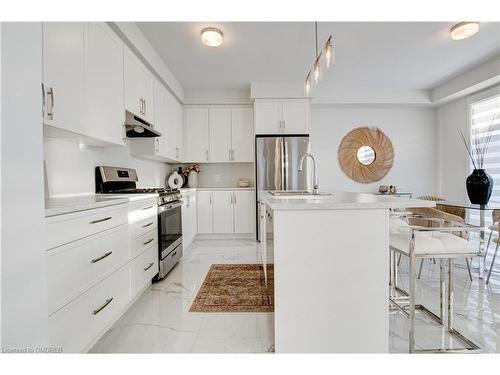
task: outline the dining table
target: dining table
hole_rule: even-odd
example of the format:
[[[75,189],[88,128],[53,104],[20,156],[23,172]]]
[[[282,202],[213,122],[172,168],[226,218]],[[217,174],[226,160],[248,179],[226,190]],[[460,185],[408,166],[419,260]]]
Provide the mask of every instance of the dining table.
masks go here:
[[[437,204],[445,207],[458,208],[464,209],[470,213],[472,211],[477,211],[479,214],[479,225],[481,229],[479,231],[479,249],[481,256],[479,256],[479,267],[478,271],[480,279],[483,279],[486,271],[485,266],[485,259],[484,254],[485,250],[485,233],[488,228],[486,224],[486,216],[488,213],[491,217],[492,210],[500,210],[500,203],[493,202],[489,202],[489,204],[483,205],[475,204],[465,201],[461,202],[451,201],[438,201]]]

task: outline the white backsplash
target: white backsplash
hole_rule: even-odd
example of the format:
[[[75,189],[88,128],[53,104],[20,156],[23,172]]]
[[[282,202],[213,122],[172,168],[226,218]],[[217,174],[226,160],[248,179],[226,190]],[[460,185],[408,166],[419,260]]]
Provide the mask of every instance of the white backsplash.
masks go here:
[[[95,167],[101,165],[134,168],[138,171],[138,187],[165,187],[165,179],[170,173],[170,166],[166,163],[130,156],[129,146],[119,147],[102,147],[82,146],[75,142],[49,138],[44,138],[44,149],[46,197],[51,197],[76,194],[87,194],[95,192]]]
[[[238,178],[248,178],[250,182],[250,186],[254,186],[254,163],[218,163],[216,164],[200,164],[201,170],[199,177],[199,187],[238,187]],[[179,166],[183,167],[190,164],[184,164],[180,165],[172,165],[172,171]]]

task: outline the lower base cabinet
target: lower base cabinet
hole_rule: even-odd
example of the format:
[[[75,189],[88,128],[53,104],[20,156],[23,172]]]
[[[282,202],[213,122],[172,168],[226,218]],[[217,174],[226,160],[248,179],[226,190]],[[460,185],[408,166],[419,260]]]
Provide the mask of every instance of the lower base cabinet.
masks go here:
[[[131,274],[132,278],[131,282],[132,288],[132,296],[136,295],[150,283],[153,278],[158,272],[158,248],[155,242],[155,245],[151,247],[132,261],[131,266]]]
[[[91,349],[87,346],[99,335],[103,334],[122,312],[129,302],[131,297],[130,283],[130,266],[126,265],[96,285],[49,317],[49,341],[51,346],[60,346],[63,352],[73,353]]]
[[[198,233],[205,234],[209,233],[218,234],[250,234],[255,232],[255,190],[216,190],[212,191],[204,190],[197,192]]]

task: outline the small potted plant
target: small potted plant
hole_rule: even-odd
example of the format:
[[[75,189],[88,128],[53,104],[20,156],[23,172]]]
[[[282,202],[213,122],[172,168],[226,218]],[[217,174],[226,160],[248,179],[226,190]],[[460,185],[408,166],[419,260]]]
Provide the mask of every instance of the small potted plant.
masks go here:
[[[195,164],[193,165],[187,166],[182,172],[183,175],[187,177],[188,183],[188,187],[193,188],[194,188],[198,187],[198,173],[201,171],[200,164]]]

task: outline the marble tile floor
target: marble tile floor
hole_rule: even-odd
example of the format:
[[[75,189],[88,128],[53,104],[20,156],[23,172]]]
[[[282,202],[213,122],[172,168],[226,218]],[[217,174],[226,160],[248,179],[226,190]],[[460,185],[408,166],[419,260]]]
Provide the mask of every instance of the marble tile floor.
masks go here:
[[[201,240],[195,242],[186,250],[183,259],[164,280],[153,285],[100,340],[92,349],[92,353],[266,353],[273,344],[273,317],[271,313],[190,313],[189,309],[212,263],[256,263],[256,243],[249,240]],[[493,274],[488,288],[474,274],[474,282],[469,282],[466,269],[457,268],[455,274],[456,328],[479,345],[484,352],[500,352],[500,274]],[[460,341],[453,342],[447,331],[424,316],[417,314],[416,343],[420,348],[460,346]],[[437,312],[439,285],[439,266],[426,261],[418,287],[418,298]],[[399,312],[391,312],[390,317],[390,352],[395,353],[407,353],[408,320]],[[401,284],[405,285],[407,264],[404,259],[401,263]]]

